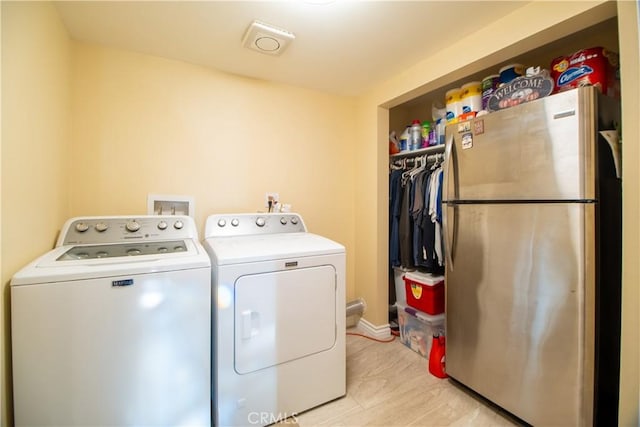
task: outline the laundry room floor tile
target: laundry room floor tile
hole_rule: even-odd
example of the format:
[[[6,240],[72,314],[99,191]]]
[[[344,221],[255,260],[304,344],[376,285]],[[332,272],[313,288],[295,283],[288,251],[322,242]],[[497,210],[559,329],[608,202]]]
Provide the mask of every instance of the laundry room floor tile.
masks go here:
[[[517,426],[517,422],[502,411],[484,402],[447,379],[442,380],[428,373],[427,360],[409,349],[397,340],[390,343],[381,343],[361,337],[348,335],[346,340],[347,366],[347,392],[346,396],[300,414],[293,419],[283,421],[282,425],[297,427],[328,426],[358,427],[363,426],[413,426],[417,427],[446,426]]]

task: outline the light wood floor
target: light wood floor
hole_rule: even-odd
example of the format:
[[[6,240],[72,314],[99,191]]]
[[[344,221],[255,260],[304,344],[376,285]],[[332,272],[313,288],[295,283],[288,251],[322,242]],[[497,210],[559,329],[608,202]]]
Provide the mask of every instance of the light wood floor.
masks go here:
[[[298,415],[295,420],[289,419],[280,423],[301,427],[318,426],[510,426],[517,425],[515,421],[506,417],[497,409],[484,403],[463,390],[448,379],[439,379],[428,373],[427,360],[403,345],[397,337],[393,343],[380,343],[360,337],[347,335],[347,396]]]

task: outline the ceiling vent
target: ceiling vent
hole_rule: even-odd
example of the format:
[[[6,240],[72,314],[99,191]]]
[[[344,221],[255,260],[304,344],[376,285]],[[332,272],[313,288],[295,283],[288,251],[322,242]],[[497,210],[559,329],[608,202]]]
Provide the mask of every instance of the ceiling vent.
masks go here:
[[[271,55],[280,55],[291,41],[295,39],[295,35],[290,32],[256,20],[248,28],[244,35],[242,42],[244,47],[263,53]]]

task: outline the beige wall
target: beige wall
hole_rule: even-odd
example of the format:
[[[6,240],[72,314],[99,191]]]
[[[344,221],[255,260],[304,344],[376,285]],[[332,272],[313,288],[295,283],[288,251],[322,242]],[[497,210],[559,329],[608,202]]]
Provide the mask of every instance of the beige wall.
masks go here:
[[[0,134],[0,289],[3,291],[0,294],[0,426],[8,425],[8,407],[7,395],[10,394],[8,387],[9,382],[7,378],[10,367],[8,363],[8,358],[5,354],[8,350],[9,346],[5,343],[8,334],[5,331],[5,325],[8,325],[9,321],[5,321],[5,317],[7,313],[7,304],[5,295],[6,285],[4,279],[2,263],[2,240],[2,196],[1,185],[3,181],[2,176],[2,138]],[[3,129],[2,103],[0,102],[0,129]],[[2,21],[3,15],[2,10],[4,10],[0,4],[0,33],[3,28]],[[2,84],[0,84],[0,100],[2,99]],[[2,80],[2,67],[0,67],[0,83]],[[0,36],[0,43],[3,37]],[[4,51],[3,48],[0,52]]]
[[[196,221],[202,235],[206,217],[213,213],[236,212],[254,212],[264,208],[265,192],[278,192],[283,202],[292,204],[293,210],[302,214],[310,231],[327,236],[345,245],[348,251],[347,297],[354,297],[353,270],[355,256],[354,207],[354,140],[355,104],[353,99],[231,75],[177,61],[74,42],[73,91],[73,139],[71,170],[71,215],[125,215],[146,213],[148,193],[194,196]]]
[[[67,34],[51,3],[20,3],[2,2],[2,166],[1,170],[2,230],[2,345],[2,425],[10,425],[10,376],[9,291],[8,284],[13,273],[34,258],[52,247],[57,231],[69,212],[69,176],[68,172],[70,151],[70,46]]]
[[[310,229],[344,243],[348,251],[348,299],[363,295],[369,305],[365,317],[377,326],[387,323],[387,156],[388,108],[566,34],[611,15],[612,5],[601,2],[560,2],[551,15],[545,2],[529,4],[379,86],[356,101],[302,89],[232,76],[179,62],[70,42],[50,3],[2,3],[2,123],[1,266],[3,292],[2,311],[2,425],[9,425],[8,316],[8,282],[13,273],[28,261],[51,247],[63,219],[72,215],[145,213],[147,193],[186,194],[196,198],[196,220],[202,232],[205,216],[212,212],[251,211],[261,208],[265,191],[276,191],[304,217]],[[638,225],[638,148],[625,148],[625,241],[622,395],[620,416],[622,425],[638,425]],[[620,35],[623,61],[635,50],[635,76],[639,75],[637,64],[637,16],[627,16],[639,7],[636,2],[621,2]],[[638,141],[638,96],[622,98],[626,126],[624,140]],[[627,40],[635,25],[635,44]]]
[[[388,275],[386,269],[388,253],[386,240],[388,233],[388,188],[386,183],[388,164],[387,137],[389,130],[387,109],[429,92],[437,90],[455,81],[508,60],[513,57],[615,16],[616,2],[577,2],[554,2],[554,13],[549,13],[549,2],[532,2],[450,46],[373,89],[358,101],[359,128],[361,132],[359,150],[369,154],[358,162],[357,186],[365,192],[358,195],[356,206],[357,226],[356,292],[367,299],[369,309],[364,317],[375,325],[387,324],[387,285]],[[620,414],[621,425],[638,425],[638,304],[638,233],[638,189],[640,185],[638,174],[638,147],[636,143],[632,149],[625,146],[624,198],[624,249],[622,367]],[[637,20],[637,2],[621,2],[620,34],[622,59],[622,80],[635,82],[625,87],[629,92],[623,94],[623,122],[625,126],[623,138],[633,143],[639,140],[637,117],[639,117],[637,79],[638,74]],[[372,265],[385,266],[384,271],[371,272]],[[377,185],[367,187],[373,181]]]
[[[8,425],[7,414],[7,399],[8,389],[7,391],[8,382],[6,378],[10,369],[7,365],[7,357],[5,356],[8,346],[5,342],[7,334],[5,332],[5,324],[9,324],[5,320],[5,315],[7,311],[6,307],[5,292],[5,286],[2,263],[2,193],[0,188],[0,289],[3,291],[0,294],[0,426]],[[1,188],[2,178],[2,138],[0,135],[0,186]],[[2,103],[0,102],[0,129],[3,129],[2,122]],[[2,30],[2,8],[0,5],[0,33]],[[0,100],[2,99],[2,84],[0,84]],[[2,67],[0,67],[0,83],[2,80]],[[0,43],[2,38],[0,35]]]
[[[175,61],[70,42],[51,4],[3,4],[2,193],[3,367],[2,424],[10,426],[9,303],[8,282],[14,273],[32,259],[50,249],[65,218],[77,215],[144,214],[148,193],[192,195],[195,199],[196,219],[202,233],[206,216],[214,212],[251,211],[262,209],[265,191],[274,191],[303,216],[310,230],[337,240],[347,247],[347,298],[355,298],[353,278],[355,227],[354,203],[355,147],[353,143],[355,108],[354,99],[233,76]]]
[[[640,229],[639,225],[640,213],[640,126],[638,119],[640,115],[640,85],[638,81],[640,74],[640,3],[623,1],[618,3],[618,13],[620,40],[623,127],[623,287],[621,369],[620,426],[640,425],[640,395],[639,391],[640,375],[640,319],[639,313],[640,299],[640,263]]]

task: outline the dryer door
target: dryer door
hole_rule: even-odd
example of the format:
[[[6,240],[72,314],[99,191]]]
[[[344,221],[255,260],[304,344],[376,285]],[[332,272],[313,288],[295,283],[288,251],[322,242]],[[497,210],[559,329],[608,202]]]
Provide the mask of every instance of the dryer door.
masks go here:
[[[333,347],[336,340],[336,269],[330,265],[297,269],[240,276],[235,283],[235,370],[240,374],[245,374],[327,350]]]

